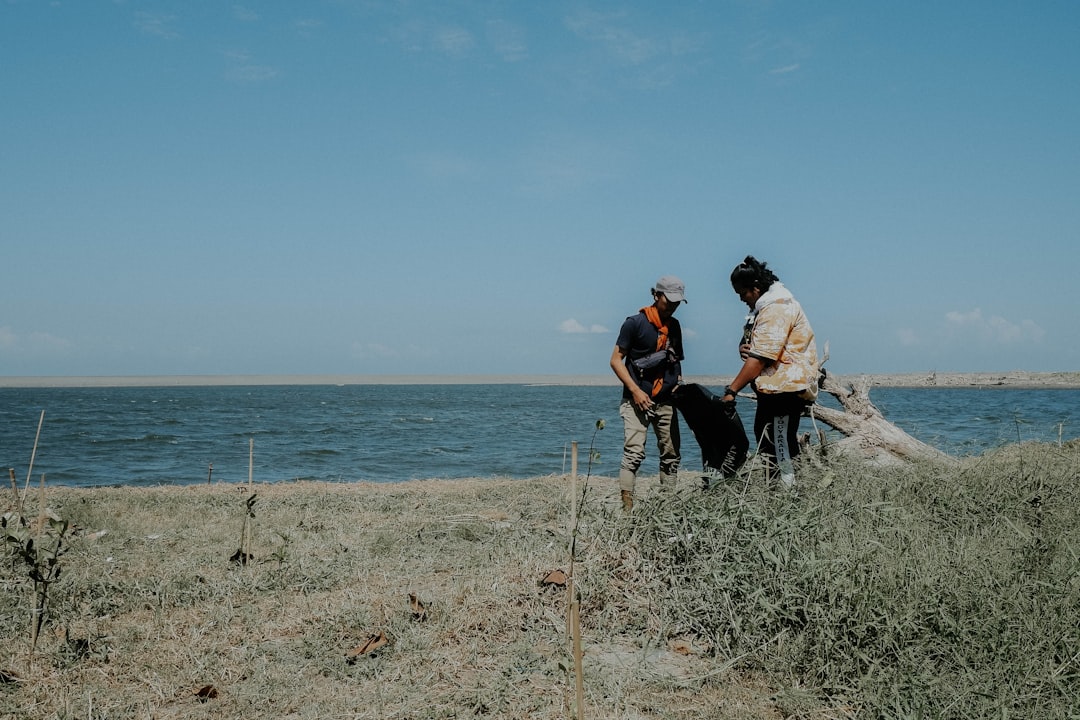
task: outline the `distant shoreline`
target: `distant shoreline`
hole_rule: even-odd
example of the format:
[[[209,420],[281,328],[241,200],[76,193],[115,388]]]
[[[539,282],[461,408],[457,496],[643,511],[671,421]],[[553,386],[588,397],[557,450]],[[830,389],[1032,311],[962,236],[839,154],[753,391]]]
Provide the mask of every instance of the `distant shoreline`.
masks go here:
[[[613,374],[575,375],[357,375],[323,374],[319,375],[175,375],[119,376],[0,376],[0,388],[166,387],[293,385],[325,385],[512,384],[574,386],[616,386],[618,382]],[[1031,372],[1014,370],[1006,372],[932,372],[889,374],[837,375],[832,377],[844,384],[866,377],[874,387],[914,387],[937,388],[945,387],[1080,388],[1080,372]],[[685,380],[709,386],[722,386],[731,380],[725,376],[690,376]]]

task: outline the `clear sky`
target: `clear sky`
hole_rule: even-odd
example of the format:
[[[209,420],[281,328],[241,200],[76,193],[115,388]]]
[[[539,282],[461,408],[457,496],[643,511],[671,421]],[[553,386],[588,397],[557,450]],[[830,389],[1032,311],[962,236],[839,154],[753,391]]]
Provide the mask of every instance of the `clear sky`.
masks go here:
[[[681,308],[689,375],[734,375],[744,309],[726,281],[747,253],[766,261],[801,301],[836,374],[941,371],[1076,371],[1080,361],[1080,1],[1025,0],[573,2],[326,0],[229,3],[189,0],[0,0],[0,375],[605,373],[620,323],[643,305],[660,274],[682,276],[690,303]]]

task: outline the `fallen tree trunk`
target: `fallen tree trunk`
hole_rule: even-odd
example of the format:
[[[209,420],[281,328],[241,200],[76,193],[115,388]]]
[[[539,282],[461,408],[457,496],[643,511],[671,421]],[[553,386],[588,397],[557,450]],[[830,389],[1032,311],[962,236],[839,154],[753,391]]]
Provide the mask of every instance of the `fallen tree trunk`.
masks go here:
[[[953,458],[945,453],[914,438],[888,421],[869,399],[870,379],[864,376],[852,382],[842,383],[828,376],[821,389],[838,400],[844,411],[814,403],[810,409],[811,417],[822,422],[845,435],[845,439],[834,444],[840,449],[856,448],[864,455],[878,462],[923,461],[953,462]]]

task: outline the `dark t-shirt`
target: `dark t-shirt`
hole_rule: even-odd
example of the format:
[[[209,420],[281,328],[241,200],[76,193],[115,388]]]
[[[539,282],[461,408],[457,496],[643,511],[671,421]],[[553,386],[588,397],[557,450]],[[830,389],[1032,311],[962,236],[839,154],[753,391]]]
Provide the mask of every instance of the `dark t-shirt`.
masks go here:
[[[627,317],[621,327],[616,344],[627,358],[627,365],[631,375],[643,391],[651,395],[654,379],[662,374],[664,383],[661,392],[654,397],[654,401],[669,402],[671,391],[676,385],[681,374],[681,362],[684,358],[683,349],[683,341],[680,322],[673,317],[668,320],[668,343],[674,354],[675,362],[666,362],[651,370],[640,372],[632,365],[632,361],[649,355],[657,351],[659,331],[647,318],[644,312],[640,312],[635,315]],[[630,392],[624,386],[623,397],[630,398]]]

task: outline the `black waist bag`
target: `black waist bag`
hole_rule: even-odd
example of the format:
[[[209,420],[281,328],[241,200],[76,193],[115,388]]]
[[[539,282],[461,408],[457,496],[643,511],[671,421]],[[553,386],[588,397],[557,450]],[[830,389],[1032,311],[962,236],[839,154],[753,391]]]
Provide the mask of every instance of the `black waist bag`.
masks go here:
[[[733,402],[726,407],[719,396],[699,384],[680,385],[672,396],[674,405],[683,417],[693,433],[701,449],[704,469],[715,471],[725,478],[733,476],[746,460],[749,447],[749,439]]]
[[[674,362],[674,352],[670,349],[663,349],[631,361],[633,365],[640,374],[646,374],[650,371],[653,371],[665,364]]]

